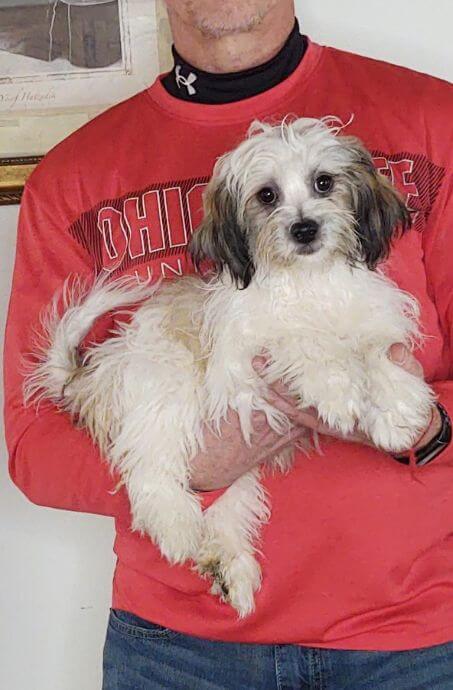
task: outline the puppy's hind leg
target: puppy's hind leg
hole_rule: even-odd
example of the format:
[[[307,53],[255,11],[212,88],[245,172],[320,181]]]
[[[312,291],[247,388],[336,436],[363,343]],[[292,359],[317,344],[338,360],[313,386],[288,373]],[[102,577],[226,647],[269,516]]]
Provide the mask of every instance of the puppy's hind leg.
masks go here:
[[[194,558],[199,548],[202,534],[202,512],[198,497],[168,473],[143,472],[140,467],[136,467],[128,476],[126,483],[131,503],[133,517],[132,528],[151,537],[165,558],[172,564],[182,563],[189,559]]]
[[[189,487],[189,462],[198,447],[201,431],[200,401],[196,393],[196,381],[190,359],[185,363],[179,352],[170,350],[172,346],[169,342],[165,347],[169,354],[167,359],[138,354],[130,359],[124,378],[126,388],[121,397],[128,400],[128,410],[121,420],[121,428],[110,451],[114,465],[120,470],[127,488],[131,504],[133,528],[150,536],[171,563],[180,563],[195,556],[200,543],[202,531],[202,511],[198,497]]]
[[[268,520],[270,513],[264,489],[259,480],[259,469],[253,469],[234,482],[216,502],[205,511],[203,523],[203,540],[196,559],[196,569],[201,575],[212,578],[211,594],[220,596],[222,600],[235,608],[241,618],[250,614],[255,609],[254,594],[259,588],[261,583],[261,569],[255,557],[254,542],[259,539],[260,527]]]

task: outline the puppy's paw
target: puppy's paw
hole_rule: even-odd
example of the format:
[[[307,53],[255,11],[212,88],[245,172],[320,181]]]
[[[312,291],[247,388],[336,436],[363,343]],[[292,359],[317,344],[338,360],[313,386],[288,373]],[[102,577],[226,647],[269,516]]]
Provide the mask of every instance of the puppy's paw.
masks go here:
[[[248,553],[242,553],[232,557],[227,555],[214,552],[210,555],[206,552],[201,559],[197,561],[196,571],[203,577],[207,577],[212,580],[211,593],[230,605],[238,612],[241,619],[253,612],[255,607],[254,594],[259,588],[261,584],[261,571],[259,565],[253,556]]]
[[[368,416],[368,434],[376,447],[380,448],[385,451],[396,453],[405,451],[413,447],[429,423],[430,415],[411,415],[408,410],[406,415],[393,412],[376,410]]]
[[[352,399],[344,399],[342,396],[335,399],[322,400],[318,405],[318,412],[320,419],[333,430],[335,430],[344,436],[348,435],[354,431],[360,411],[359,403]]]
[[[303,381],[303,388],[300,395],[301,400],[300,407],[315,407],[321,420],[328,426],[342,435],[347,435],[354,431],[358,419],[363,412],[365,395],[364,383],[365,379],[359,366],[354,368],[351,362],[349,368],[342,368],[331,364],[320,365],[319,369],[309,372],[309,376]]]
[[[371,400],[371,404],[361,426],[377,447],[389,452],[401,452],[412,448],[429,423],[434,400],[434,396],[429,386],[422,380],[396,367],[394,373],[395,379],[386,387],[381,385],[378,390],[378,394]]]

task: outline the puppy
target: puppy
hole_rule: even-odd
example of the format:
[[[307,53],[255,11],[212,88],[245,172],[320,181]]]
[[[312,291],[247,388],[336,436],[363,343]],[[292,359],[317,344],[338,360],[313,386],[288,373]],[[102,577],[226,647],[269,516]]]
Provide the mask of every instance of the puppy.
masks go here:
[[[47,321],[47,344],[25,383],[25,400],[47,398],[72,415],[78,425],[87,429],[123,480],[130,499],[133,529],[149,535],[172,564],[192,560],[201,575],[212,578],[212,592],[231,604],[242,618],[252,612],[262,576],[254,554],[261,526],[269,517],[269,507],[257,467],[241,477],[203,514],[198,495],[190,488],[191,460],[203,444],[203,424],[218,428],[229,407],[237,411],[245,440],[250,443],[252,410],[263,411],[271,427],[280,433],[288,431],[289,420],[266,402],[266,383],[282,379],[303,407],[316,406],[321,419],[342,435],[360,428],[378,448],[392,452],[410,448],[429,421],[434,396],[426,383],[388,360],[388,347],[397,341],[411,347],[417,337],[417,303],[374,269],[388,254],[394,237],[410,226],[408,210],[389,182],[375,170],[370,155],[356,138],[337,136],[324,121],[301,119],[275,126],[256,123],[243,143],[218,160],[205,196],[205,217],[189,248],[197,268],[207,259],[216,269],[210,277],[187,277],[156,286],[140,285],[130,280],[97,283],[88,291],[68,289],[62,310],[55,304]],[[81,357],[78,347],[99,315],[139,302],[129,323],[121,325],[103,344],[89,347]],[[264,380],[252,370],[252,358],[265,348],[272,358]],[[287,469],[291,459],[277,457],[274,466]]]

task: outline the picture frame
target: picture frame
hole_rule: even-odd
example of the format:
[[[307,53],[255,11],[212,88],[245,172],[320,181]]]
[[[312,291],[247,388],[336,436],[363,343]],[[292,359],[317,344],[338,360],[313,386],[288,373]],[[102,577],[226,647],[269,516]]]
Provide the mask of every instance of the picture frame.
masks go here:
[[[0,0],[0,205],[19,203],[26,180],[46,153],[64,138],[104,110],[149,86],[159,74],[171,68],[171,35],[164,0],[19,0]]]
[[[27,156],[29,157],[0,158],[0,205],[15,204],[20,203],[22,192],[27,179],[43,156]]]

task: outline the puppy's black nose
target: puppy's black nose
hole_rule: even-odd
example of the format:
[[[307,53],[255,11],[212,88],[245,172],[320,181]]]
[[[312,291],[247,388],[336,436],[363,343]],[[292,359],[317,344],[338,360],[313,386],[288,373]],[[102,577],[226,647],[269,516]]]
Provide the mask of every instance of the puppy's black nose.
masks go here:
[[[295,222],[290,228],[290,233],[293,239],[299,243],[303,244],[307,244],[314,240],[317,234],[319,229],[319,225],[315,220],[307,219],[300,222]]]

